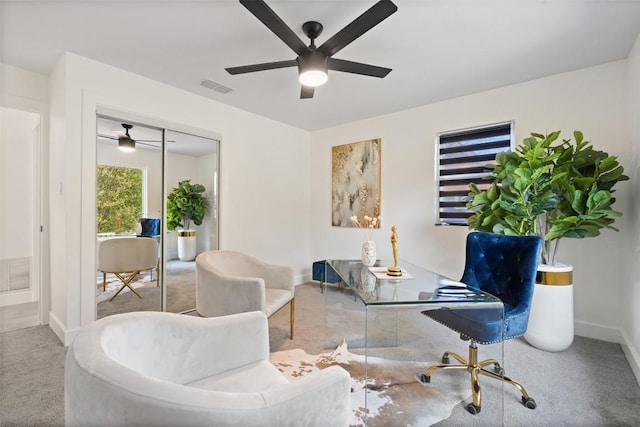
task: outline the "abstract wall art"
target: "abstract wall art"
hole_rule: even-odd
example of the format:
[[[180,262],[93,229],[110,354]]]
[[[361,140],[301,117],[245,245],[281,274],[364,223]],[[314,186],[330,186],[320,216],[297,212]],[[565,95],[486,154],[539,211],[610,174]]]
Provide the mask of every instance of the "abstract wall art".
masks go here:
[[[332,225],[342,227],[356,227],[349,217],[356,216],[362,222],[365,215],[375,218],[381,215],[381,139],[371,139],[332,147]]]

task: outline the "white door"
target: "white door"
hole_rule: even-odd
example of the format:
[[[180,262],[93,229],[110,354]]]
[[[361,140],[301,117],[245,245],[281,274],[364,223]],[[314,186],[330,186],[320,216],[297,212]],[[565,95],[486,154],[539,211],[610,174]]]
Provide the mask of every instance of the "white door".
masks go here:
[[[3,310],[3,321],[8,321],[6,307],[12,306],[35,313],[29,322],[35,324],[39,324],[40,274],[40,179],[41,114],[0,106],[0,306]],[[10,316],[19,316],[24,319],[27,313],[12,310]],[[32,326],[32,324],[23,324],[22,326]]]

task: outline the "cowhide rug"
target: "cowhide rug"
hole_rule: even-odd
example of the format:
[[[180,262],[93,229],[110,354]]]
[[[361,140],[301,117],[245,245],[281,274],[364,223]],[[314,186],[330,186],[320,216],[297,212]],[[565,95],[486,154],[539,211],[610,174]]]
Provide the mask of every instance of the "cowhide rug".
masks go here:
[[[279,370],[292,379],[303,376],[332,365],[339,365],[350,373],[352,384],[351,406],[353,411],[350,426],[428,426],[449,417],[454,406],[469,396],[469,391],[462,388],[455,390],[445,390],[430,384],[424,385],[416,378],[432,363],[428,362],[403,362],[371,357],[368,358],[368,368],[370,380],[368,385],[367,408],[365,408],[365,357],[348,351],[346,341],[343,341],[334,351],[317,355],[310,355],[301,349],[297,349],[272,353],[270,359]]]

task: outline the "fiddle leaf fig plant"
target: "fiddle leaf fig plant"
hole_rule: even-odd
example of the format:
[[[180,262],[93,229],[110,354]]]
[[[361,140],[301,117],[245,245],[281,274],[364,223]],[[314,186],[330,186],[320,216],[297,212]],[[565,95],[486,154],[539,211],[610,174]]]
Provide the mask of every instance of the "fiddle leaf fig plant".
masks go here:
[[[191,220],[196,225],[201,225],[208,208],[207,200],[204,195],[205,187],[200,184],[191,184],[190,180],[179,181],[177,188],[176,186],[167,197],[167,228],[174,231],[178,226],[185,230],[189,229],[191,225]]]
[[[496,165],[486,165],[492,170],[490,187],[482,191],[474,182],[469,185],[470,190],[467,205],[475,214],[468,219],[468,225],[472,229],[510,235],[541,235],[544,239],[542,264],[554,265],[559,241],[563,238],[585,238],[598,236],[603,228],[619,231],[611,225],[622,214],[611,208],[616,199],[612,196],[614,184],[628,179],[616,157],[593,149],[591,142],[585,140],[581,131],[574,131],[573,140],[567,139],[557,142],[561,131],[556,131],[546,135],[531,133],[516,150],[496,154]]]

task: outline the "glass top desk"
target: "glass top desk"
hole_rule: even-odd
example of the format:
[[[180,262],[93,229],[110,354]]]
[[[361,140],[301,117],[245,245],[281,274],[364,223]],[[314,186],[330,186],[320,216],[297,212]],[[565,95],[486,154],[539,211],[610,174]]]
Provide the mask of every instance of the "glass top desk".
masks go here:
[[[334,270],[341,279],[343,288],[328,287],[324,292],[327,333],[326,348],[333,348],[343,340],[347,341],[348,347],[364,349],[365,363],[365,380],[368,385],[386,380],[374,377],[376,373],[368,368],[370,357],[396,358],[399,353],[405,360],[438,363],[444,351],[457,349],[450,342],[461,342],[452,330],[440,331],[439,337],[445,337],[446,343],[430,336],[438,325],[433,321],[420,313],[426,310],[469,309],[496,310],[490,314],[496,318],[503,317],[504,308],[501,300],[490,294],[470,288],[459,282],[423,268],[401,260],[399,264],[403,272],[403,277],[386,276],[386,269],[392,262],[378,260],[373,267],[364,266],[360,260],[327,260],[325,268]],[[502,363],[502,345],[493,346],[496,352],[494,358]],[[364,394],[365,408],[369,408],[370,391]],[[325,270],[325,277],[330,277]]]
[[[436,273],[404,261],[399,261],[399,265],[403,271],[403,276],[399,277],[388,276],[385,272],[387,267],[394,264],[390,262],[386,263],[378,260],[373,267],[364,266],[360,260],[327,260],[326,268],[332,268],[342,280],[347,288],[354,292],[366,306],[378,306],[425,305],[424,311],[431,305],[460,308],[468,305],[478,309],[480,304],[503,308],[500,299],[490,294],[477,290],[469,288],[458,282]]]

